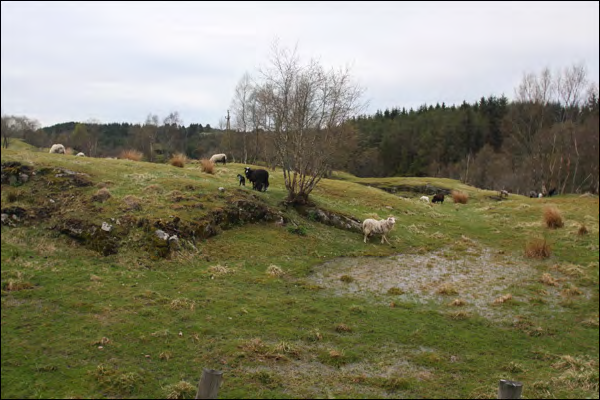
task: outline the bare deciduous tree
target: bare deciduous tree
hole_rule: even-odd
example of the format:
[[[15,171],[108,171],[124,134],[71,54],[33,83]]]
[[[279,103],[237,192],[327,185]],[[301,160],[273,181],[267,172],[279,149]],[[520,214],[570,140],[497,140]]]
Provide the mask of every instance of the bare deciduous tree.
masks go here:
[[[8,148],[9,144],[9,138],[23,138],[39,129],[39,121],[23,116],[3,115],[1,117],[1,124],[2,148]]]
[[[149,146],[149,159],[152,163],[154,160],[154,146],[157,142],[158,138],[158,132],[159,120],[158,115],[149,113],[144,124],[142,127],[142,133],[144,137],[148,140]]]
[[[287,201],[292,204],[304,204],[308,202],[309,195],[315,187],[328,172],[332,164],[331,154],[343,136],[346,121],[352,116],[357,114],[363,106],[359,101],[364,89],[352,83],[349,69],[325,70],[317,61],[312,60],[306,65],[302,64],[296,50],[291,51],[280,47],[276,41],[272,47],[272,57],[267,67],[260,70],[260,76],[256,85],[258,108],[262,110],[263,128],[272,135],[278,162],[282,166],[285,185],[288,192]]]
[[[241,80],[237,84],[231,106],[232,112],[234,119],[234,125],[237,131],[242,133],[242,163],[248,163],[247,134],[254,129],[253,122],[254,122],[253,113],[255,110],[253,99],[253,86],[250,74],[249,73],[245,73]]]

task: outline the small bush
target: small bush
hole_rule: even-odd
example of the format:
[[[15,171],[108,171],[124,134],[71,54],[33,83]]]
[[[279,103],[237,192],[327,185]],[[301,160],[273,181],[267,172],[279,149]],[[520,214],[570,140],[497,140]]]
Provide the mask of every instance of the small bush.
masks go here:
[[[171,157],[170,161],[169,161],[171,165],[176,167],[183,168],[188,160],[186,155],[181,153],[176,153]]]
[[[451,193],[454,203],[465,204],[467,203],[469,198],[468,194],[463,192],[457,191],[452,191]]]
[[[553,229],[559,228],[565,226],[560,211],[555,207],[545,207],[543,213],[545,223],[548,228]]]
[[[532,239],[526,244],[525,249],[525,256],[529,258],[544,259],[550,257],[551,251],[550,247],[545,239]]]
[[[143,159],[143,155],[140,151],[131,149],[132,150],[125,150],[120,153],[119,158],[124,159],[126,159],[134,161],[140,161]]]
[[[201,159],[200,161],[201,167],[201,171],[210,174],[214,174],[214,172],[215,164],[211,161],[207,159]]]
[[[579,228],[577,233],[580,237],[581,236],[588,234],[588,230],[586,226],[583,223]]]

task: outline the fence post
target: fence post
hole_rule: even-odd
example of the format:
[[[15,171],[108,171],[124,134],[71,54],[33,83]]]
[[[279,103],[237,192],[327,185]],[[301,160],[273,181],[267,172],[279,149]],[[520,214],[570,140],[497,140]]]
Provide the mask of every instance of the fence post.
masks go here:
[[[523,386],[521,382],[505,380],[500,380],[499,384],[498,399],[521,399],[522,390]]]
[[[222,371],[215,370],[209,369],[204,368],[198,387],[197,393],[195,399],[218,399],[218,392],[222,379]]]

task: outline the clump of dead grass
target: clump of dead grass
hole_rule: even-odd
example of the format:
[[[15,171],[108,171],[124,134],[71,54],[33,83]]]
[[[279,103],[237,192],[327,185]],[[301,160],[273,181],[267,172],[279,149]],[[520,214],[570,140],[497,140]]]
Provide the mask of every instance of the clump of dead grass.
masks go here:
[[[143,192],[154,193],[161,193],[163,192],[163,188],[160,186],[156,184],[152,184],[147,186],[143,189],[145,191]]]
[[[215,164],[211,161],[207,159],[201,159],[200,161],[201,171],[210,174],[214,174]]]
[[[560,265],[562,264],[557,264],[553,266],[552,265],[551,269],[556,270],[562,273],[571,277],[580,278],[585,276],[586,274],[583,268],[580,266],[573,264],[568,264]]]
[[[100,188],[92,197],[92,201],[101,203],[111,198],[112,196],[110,192],[107,188]]]
[[[544,285],[551,286],[558,286],[558,280],[553,277],[548,273],[544,273],[539,280],[539,282],[543,283]]]
[[[519,373],[526,372],[526,370],[522,364],[517,363],[513,361],[511,361],[506,365],[502,368],[503,370],[514,374]]]
[[[268,266],[266,270],[266,274],[273,277],[279,277],[283,275],[284,273],[284,271],[278,266],[273,264],[269,266]]]
[[[599,313],[598,315],[597,313],[594,317],[588,318],[582,321],[581,324],[587,327],[599,327],[600,323]]]
[[[134,211],[138,211],[142,209],[141,205],[142,201],[139,197],[132,195],[127,195],[122,199],[125,204],[127,210]]]
[[[453,319],[454,320],[464,320],[470,318],[470,313],[466,312],[468,311],[461,310],[460,311],[456,311],[450,312],[447,314],[449,318]]]
[[[404,291],[401,289],[397,287],[392,287],[388,289],[387,294],[392,295],[400,295],[404,294]]]
[[[143,158],[143,153],[139,151],[134,149],[129,149],[131,150],[125,150],[120,153],[119,158],[121,159],[125,159],[135,161],[141,161]]]
[[[335,326],[335,330],[338,332],[342,333],[343,332],[352,332],[352,328],[349,326],[343,323],[340,323]]]
[[[170,307],[172,310],[187,309],[191,310],[192,312],[195,308],[195,302],[186,298],[177,298],[179,299],[175,299],[170,302]]]
[[[552,383],[571,390],[577,390],[598,391],[599,387],[598,374],[598,362],[587,356],[580,356],[564,355],[551,365],[554,368],[562,371],[560,376],[552,378]]]
[[[448,303],[449,306],[456,306],[454,307],[464,306],[466,303],[466,301],[462,299],[458,298],[457,298],[452,301],[453,302]]]
[[[443,295],[454,295],[458,294],[458,291],[453,284],[449,283],[443,283],[436,289],[436,293]]]
[[[565,297],[572,297],[582,295],[583,293],[580,289],[575,286],[571,286],[573,285],[570,286],[566,288],[561,291],[561,295]]]
[[[501,304],[512,301],[513,299],[513,298],[512,294],[508,293],[499,297],[494,300],[493,304]]]
[[[346,283],[350,283],[354,281],[354,278],[352,276],[348,275],[343,275],[340,277],[340,281]]]
[[[182,168],[184,167],[188,160],[188,159],[186,155],[182,153],[175,153],[168,162],[173,166],[177,167]]]
[[[525,248],[525,256],[529,258],[544,259],[550,257],[551,253],[551,249],[545,238],[544,239],[534,238],[527,242]]]
[[[463,204],[467,204],[468,200],[469,200],[469,196],[467,193],[459,191],[453,190],[451,193],[452,198],[454,202],[454,203]]]
[[[9,279],[3,286],[3,290],[9,292],[14,292],[24,290],[33,289],[34,285],[31,283],[27,281]]]
[[[586,228],[585,224],[581,224],[577,232],[577,235],[582,236],[587,235],[589,233],[587,227]]]
[[[226,266],[218,265],[214,265],[216,266],[210,266],[207,271],[207,272],[211,274],[211,279],[222,276],[235,273],[233,269]]]
[[[186,381],[180,381],[178,383],[166,386],[164,389],[165,397],[167,399],[184,399],[193,398],[196,393],[196,387],[192,384]]]
[[[564,224],[562,216],[560,212],[557,208],[552,206],[544,207],[543,214],[544,220],[547,227],[551,229],[562,228]]]

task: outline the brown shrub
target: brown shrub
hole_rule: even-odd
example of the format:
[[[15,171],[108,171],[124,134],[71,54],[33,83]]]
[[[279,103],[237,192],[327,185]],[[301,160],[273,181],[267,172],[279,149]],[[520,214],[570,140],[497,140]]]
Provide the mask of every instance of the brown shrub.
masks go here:
[[[588,234],[588,230],[586,226],[583,223],[579,228],[577,233],[580,237],[581,236]]]
[[[134,161],[141,161],[143,158],[143,153],[137,150],[131,149],[129,150],[125,150],[120,153],[119,158],[124,159],[126,159]]]
[[[468,194],[463,192],[457,191],[452,191],[451,193],[454,203],[466,204],[467,203],[469,198]]]
[[[207,159],[201,159],[200,161],[201,167],[201,171],[210,174],[214,174],[214,168],[215,166],[213,162]]]
[[[549,206],[544,208],[544,220],[548,228],[553,229],[559,228],[564,226],[561,213],[557,208]]]
[[[171,165],[176,167],[183,168],[188,160],[186,155],[182,153],[176,153],[171,157],[170,162]]]
[[[526,244],[525,249],[525,256],[529,258],[543,259],[550,257],[551,253],[550,247],[545,239],[532,239]]]

